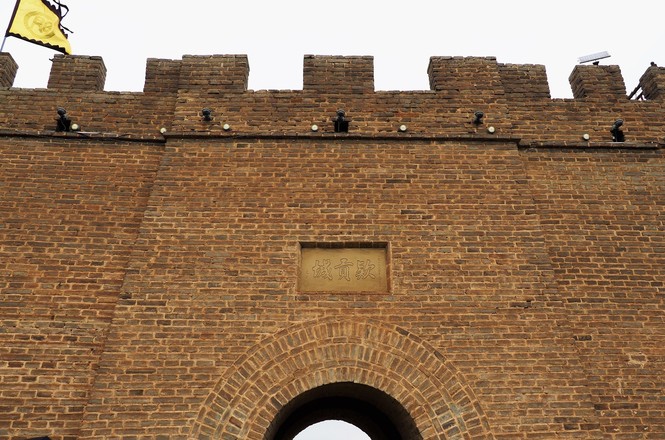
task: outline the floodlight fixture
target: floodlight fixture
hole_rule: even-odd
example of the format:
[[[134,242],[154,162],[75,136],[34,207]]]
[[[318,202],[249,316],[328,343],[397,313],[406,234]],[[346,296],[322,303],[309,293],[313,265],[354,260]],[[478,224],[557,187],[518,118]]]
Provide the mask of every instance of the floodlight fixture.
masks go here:
[[[66,132],[70,131],[71,121],[67,114],[67,111],[62,107],[58,107],[57,110],[58,117],[56,119],[56,132]]]
[[[474,114],[474,118],[473,123],[477,125],[479,125],[483,123],[482,118],[484,117],[484,113],[481,111],[476,111]]]
[[[345,118],[346,114],[344,110],[341,109],[336,111],[337,117],[333,118],[334,126],[334,132],[338,133],[341,132],[348,132],[349,126],[349,121]]]
[[[581,64],[587,63],[589,62],[593,62],[594,66],[598,64],[600,59],[609,58],[611,55],[606,51],[602,51],[604,52],[600,52],[584,56],[578,58],[578,62]]]
[[[207,122],[212,121],[212,113],[211,109],[207,108],[203,108],[201,112],[201,114],[203,118],[203,120]]]
[[[623,119],[617,119],[614,123],[612,127],[612,130],[615,130],[622,126],[624,122]]]
[[[625,136],[623,132],[620,128],[623,124],[624,123],[623,119],[617,119],[612,126],[610,130],[612,137],[613,142],[624,142],[625,140]]]

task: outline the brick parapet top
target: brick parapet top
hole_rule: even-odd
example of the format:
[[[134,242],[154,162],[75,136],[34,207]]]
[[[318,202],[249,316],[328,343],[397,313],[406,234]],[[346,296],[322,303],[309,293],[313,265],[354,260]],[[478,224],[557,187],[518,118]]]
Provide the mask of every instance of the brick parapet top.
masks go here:
[[[620,100],[627,100],[626,87],[619,66],[611,65],[606,66],[594,65],[577,65],[574,69],[569,78],[573,93],[574,99],[598,99],[606,101]]]
[[[12,86],[18,69],[18,65],[11,55],[8,53],[0,53],[0,88],[8,88]]]
[[[144,92],[107,92],[102,89],[106,70],[100,57],[59,56],[55,57],[49,89],[0,89],[0,129],[46,131],[54,129],[55,108],[64,107],[84,131],[154,136],[162,127],[170,132],[206,133],[222,136],[230,134],[308,133],[315,124],[321,133],[333,133],[332,119],[338,109],[346,110],[351,133],[371,136],[396,133],[401,125],[406,125],[409,134],[420,136],[448,136],[485,135],[491,125],[496,135],[536,142],[578,142],[588,133],[592,142],[611,142],[610,128],[616,119],[622,118],[627,141],[662,144],[665,139],[665,127],[662,122],[665,111],[665,79],[661,68],[653,67],[642,77],[650,101],[631,101],[626,97],[618,66],[578,66],[571,77],[579,91],[577,99],[551,99],[544,65],[499,64],[494,57],[432,57],[428,70],[433,91],[373,91],[373,57],[305,56],[304,90],[247,91],[249,63],[245,55],[216,55],[211,56],[185,56],[180,60],[148,59]],[[485,112],[482,124],[472,124],[474,111]],[[201,114],[203,107],[212,109],[212,121],[204,121]],[[17,119],[17,113],[31,116]],[[2,56],[0,62],[12,57]]]
[[[51,62],[53,62],[48,82],[48,88],[53,89],[59,89],[83,91],[103,91],[106,78],[106,67],[102,58],[97,56],[78,56],[56,55]]]
[[[665,97],[665,67],[659,67],[654,64],[650,67],[649,67],[640,79],[639,86],[642,89],[643,97],[648,100],[663,100]]]
[[[499,99],[506,94],[510,94],[512,99],[530,99],[549,97],[549,87],[544,66],[531,64],[508,64],[498,63],[495,57],[434,56],[430,58],[427,73],[430,79],[430,89],[449,98],[473,96],[486,100]],[[146,65],[145,92],[175,93],[180,90],[196,93],[222,93],[246,91],[250,69],[247,55],[184,55],[181,60],[149,58]],[[373,56],[329,56],[305,55],[303,65],[303,90],[327,94],[353,94],[374,92],[374,75]],[[106,72],[103,58],[95,56],[58,55],[54,56],[48,88],[77,88],[81,85],[87,90],[103,90]],[[575,98],[586,98],[589,94],[606,97],[611,96],[627,101],[625,85],[618,66],[579,65],[575,67],[569,78]],[[653,67],[646,72],[642,82],[655,82],[654,87],[662,87],[663,68]],[[10,54],[0,52],[0,67],[16,65]]]

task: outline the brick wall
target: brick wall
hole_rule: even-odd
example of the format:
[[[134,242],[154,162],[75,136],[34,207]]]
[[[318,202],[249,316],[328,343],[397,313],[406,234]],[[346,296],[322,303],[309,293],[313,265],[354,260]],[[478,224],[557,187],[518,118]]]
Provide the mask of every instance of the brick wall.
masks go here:
[[[10,137],[3,137],[0,143],[2,178],[0,185],[0,276],[2,329],[0,335],[0,437],[8,438],[56,434],[56,438],[76,438],[81,418],[107,337],[121,285],[126,274],[129,254],[144,213],[145,205],[160,157],[161,145],[128,144],[124,142],[85,142],[63,138],[50,140]]]
[[[663,296],[665,273],[663,198],[665,182],[660,151],[627,152],[622,150],[586,152],[549,150],[524,153],[532,182],[533,194],[543,227],[545,240],[581,359],[588,376],[588,388],[605,435],[611,438],[627,438],[639,434],[639,438],[656,438],[665,435],[662,423],[662,391],[664,387],[662,345],[664,333]]]
[[[103,438],[264,438],[283,407],[315,387],[342,382],[358,382],[392,396],[406,410],[423,439],[660,438],[665,434],[663,391],[663,258],[665,247],[663,149],[665,131],[660,68],[651,67],[643,78],[646,101],[630,101],[617,85],[618,66],[583,66],[570,76],[576,99],[550,100],[544,66],[498,64],[494,58],[434,57],[429,64],[431,92],[373,92],[372,57],[305,57],[303,91],[246,91],[249,65],[244,56],[185,57],[181,60],[148,60],[144,93],[103,92],[102,60],[95,57],[57,57],[47,90],[0,89],[0,289],[0,410],[0,437]],[[300,243],[388,245],[391,289],[387,294],[300,293],[296,286]],[[64,106],[83,132],[54,133],[56,107]],[[332,118],[344,108],[350,121],[349,134],[333,133]],[[624,119],[625,143],[612,143],[609,128],[618,117]],[[62,71],[77,70],[71,87],[63,85]],[[2,54],[0,70],[12,71],[11,57]],[[481,124],[471,122],[477,109],[486,113]],[[202,120],[203,107],[213,110],[213,121]]]

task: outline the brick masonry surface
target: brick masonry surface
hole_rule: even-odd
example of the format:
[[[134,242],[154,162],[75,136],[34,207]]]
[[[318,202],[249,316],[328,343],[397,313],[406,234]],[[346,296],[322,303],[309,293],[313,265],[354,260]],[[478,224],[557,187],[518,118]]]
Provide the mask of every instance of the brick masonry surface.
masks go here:
[[[17,66],[8,53],[0,56],[0,438],[253,439],[273,440],[283,409],[318,387],[349,382],[370,387],[394,399],[415,428],[407,439],[665,439],[665,128],[665,69],[651,65],[640,80],[644,100],[628,100],[619,66],[577,66],[570,77],[574,99],[550,99],[544,66],[500,64],[494,58],[432,57],[428,71],[431,91],[374,92],[372,57],[305,56],[303,90],[247,90],[249,61],[242,55],[186,56],[179,60],[148,59],[144,92],[104,92],[106,70],[101,57],[55,56],[47,89],[12,88]],[[388,293],[298,292],[300,246],[379,247],[388,250]],[[63,107],[78,131],[56,132],[57,107]],[[339,108],[347,112],[349,133],[334,133],[333,121]],[[620,118],[626,142],[613,142],[610,128]],[[210,108],[212,121],[203,120],[202,108]],[[473,123],[475,111],[485,112],[480,123]]]

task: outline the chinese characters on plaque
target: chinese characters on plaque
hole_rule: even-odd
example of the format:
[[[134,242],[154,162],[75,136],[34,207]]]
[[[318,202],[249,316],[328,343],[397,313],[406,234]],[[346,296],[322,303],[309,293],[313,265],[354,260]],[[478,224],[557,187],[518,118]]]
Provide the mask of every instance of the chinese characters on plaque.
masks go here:
[[[299,290],[305,292],[387,292],[386,248],[333,248],[303,247],[301,253]]]

